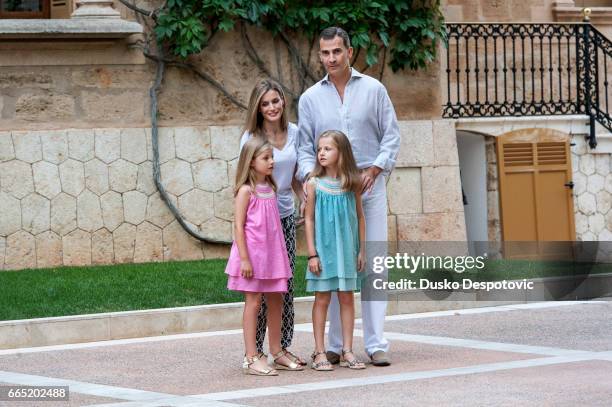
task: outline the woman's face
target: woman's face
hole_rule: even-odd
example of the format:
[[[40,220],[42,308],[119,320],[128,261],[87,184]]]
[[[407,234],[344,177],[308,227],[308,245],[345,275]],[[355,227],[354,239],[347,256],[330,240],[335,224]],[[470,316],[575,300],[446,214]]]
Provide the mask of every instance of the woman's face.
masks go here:
[[[265,121],[272,122],[276,122],[280,120],[282,116],[284,107],[282,99],[279,94],[276,90],[270,90],[264,94],[260,101],[259,110],[263,117]]]

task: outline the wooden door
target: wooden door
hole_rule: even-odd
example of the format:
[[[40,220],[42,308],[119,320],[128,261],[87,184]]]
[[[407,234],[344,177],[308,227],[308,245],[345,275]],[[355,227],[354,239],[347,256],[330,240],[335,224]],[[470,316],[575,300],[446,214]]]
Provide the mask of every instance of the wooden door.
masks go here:
[[[526,129],[511,132],[496,138],[499,178],[500,206],[502,237],[505,242],[523,242],[521,251],[521,243],[515,243],[512,248],[506,250],[508,257],[518,257],[513,255],[522,253],[530,257],[546,257],[549,253],[552,257],[567,248],[567,244],[556,244],[551,242],[567,242],[575,240],[575,234],[573,200],[571,184],[572,178],[571,159],[569,147],[569,135],[548,129]]]

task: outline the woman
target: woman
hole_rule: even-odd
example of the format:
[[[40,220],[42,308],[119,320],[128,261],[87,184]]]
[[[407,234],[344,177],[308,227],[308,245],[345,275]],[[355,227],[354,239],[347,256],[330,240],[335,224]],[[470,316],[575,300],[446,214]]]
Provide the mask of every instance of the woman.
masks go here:
[[[283,232],[290,264],[293,276],[295,267],[295,232],[296,222],[294,216],[294,202],[293,191],[297,195],[299,200],[303,202],[303,191],[301,185],[295,177],[297,158],[296,144],[298,139],[298,127],[287,120],[285,96],[281,86],[273,80],[263,79],[255,86],[250,97],[246,120],[245,131],[240,142],[240,149],[250,137],[261,137],[272,144],[274,164],[273,176],[278,186],[277,199]],[[294,328],[293,277],[288,279],[288,292],[284,295],[281,330],[282,332],[281,343],[286,361],[305,366],[305,361],[287,350],[293,339]],[[266,302],[262,299],[262,305],[258,317],[256,342],[258,353],[263,354],[263,343],[266,331]]]

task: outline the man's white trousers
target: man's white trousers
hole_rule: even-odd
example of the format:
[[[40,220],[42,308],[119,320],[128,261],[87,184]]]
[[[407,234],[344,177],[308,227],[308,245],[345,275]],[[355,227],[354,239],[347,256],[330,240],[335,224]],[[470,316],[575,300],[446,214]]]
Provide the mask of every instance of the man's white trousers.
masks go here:
[[[386,256],[388,236],[387,215],[386,178],[380,174],[376,180],[371,192],[362,195],[366,227],[366,241],[374,243],[366,246],[368,260],[367,265],[372,264],[371,257],[377,255]],[[362,296],[361,307],[365,350],[368,355],[380,350],[388,352],[389,344],[384,337],[384,324],[386,313],[387,301],[377,301],[365,300]],[[342,347],[342,338],[339,305],[336,292],[333,292],[328,313],[330,324],[328,335],[328,349],[340,355]],[[366,266],[365,273],[373,273]]]

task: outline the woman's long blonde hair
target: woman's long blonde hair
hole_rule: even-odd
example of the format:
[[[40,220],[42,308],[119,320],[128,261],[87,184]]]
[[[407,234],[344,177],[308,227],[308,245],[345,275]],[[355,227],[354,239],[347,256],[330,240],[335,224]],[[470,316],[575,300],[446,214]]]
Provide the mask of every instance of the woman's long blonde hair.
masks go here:
[[[270,79],[263,79],[255,85],[251,93],[247,112],[245,128],[244,130],[254,136],[265,136],[262,128],[264,119],[259,110],[262,97],[269,91],[273,90],[277,92],[283,103],[283,110],[280,124],[283,131],[287,130],[288,124],[286,109],[286,98],[282,86],[275,81]]]
[[[338,157],[338,174],[340,178],[342,189],[347,191],[351,190],[357,192],[361,183],[361,177],[355,161],[351,146],[349,140],[343,132],[334,130],[329,130],[324,132],[319,136],[317,144],[322,138],[330,138],[334,143],[339,152]],[[320,177],[325,175],[325,169],[322,167],[317,159],[314,170],[311,172],[309,177]]]
[[[244,145],[241,150],[237,167],[234,193],[234,197],[241,186],[247,184],[251,187],[252,191],[255,191],[256,180],[255,171],[251,166],[252,161],[261,154],[269,150],[272,155],[273,151],[273,146],[263,138],[259,137],[251,137]],[[274,191],[277,191],[277,186],[272,176],[266,176],[266,181],[270,184]]]

